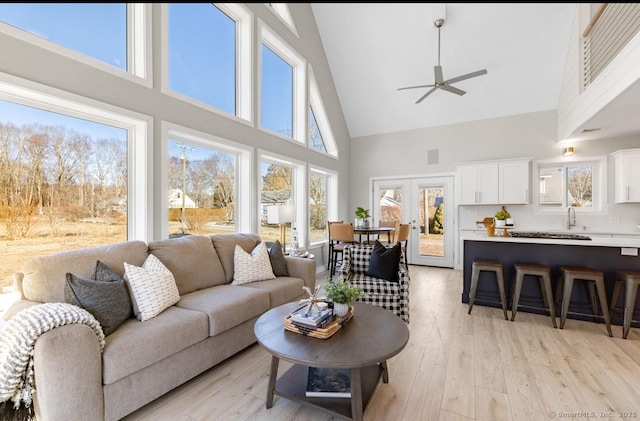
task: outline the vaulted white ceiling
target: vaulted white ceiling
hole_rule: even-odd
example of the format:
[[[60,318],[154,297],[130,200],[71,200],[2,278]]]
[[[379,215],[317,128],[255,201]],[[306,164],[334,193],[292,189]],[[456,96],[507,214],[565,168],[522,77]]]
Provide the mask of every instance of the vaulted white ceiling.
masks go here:
[[[454,3],[445,5],[445,22],[441,30],[441,63],[445,80],[485,68],[488,74],[456,83],[454,86],[467,92],[463,97],[438,89],[418,105],[414,103],[430,88],[397,91],[401,87],[434,83],[434,67],[437,63],[438,31],[434,24],[436,7],[431,3],[386,3],[382,4],[328,3],[311,3],[351,138],[553,109],[557,109],[568,49],[571,28],[578,3],[546,4],[468,4]]]

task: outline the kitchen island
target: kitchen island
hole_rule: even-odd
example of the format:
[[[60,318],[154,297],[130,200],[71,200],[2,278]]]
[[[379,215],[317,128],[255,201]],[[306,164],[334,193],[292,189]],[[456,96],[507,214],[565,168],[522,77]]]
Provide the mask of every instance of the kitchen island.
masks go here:
[[[604,274],[608,302],[610,302],[616,270],[621,269],[640,271],[640,258],[637,253],[640,248],[640,238],[592,237],[587,239],[539,238],[500,236],[490,237],[485,234],[462,234],[460,239],[463,243],[464,256],[463,265],[463,282],[462,303],[468,303],[472,268],[472,262],[477,259],[497,260],[503,263],[507,297],[510,305],[512,292],[511,283],[514,273],[513,264],[517,262],[542,264],[550,267],[554,298],[556,298],[556,288],[560,266],[577,266],[601,270]],[[500,308],[498,290],[493,274],[483,272],[480,276],[474,305],[485,305]],[[521,292],[519,312],[523,311],[544,314],[542,298],[538,282],[530,282],[526,279]],[[574,284],[569,311],[590,314],[592,310],[587,289],[583,282]],[[640,300],[637,301],[633,319],[640,319]],[[620,314],[614,314],[611,323],[622,325],[622,320]],[[569,318],[588,320],[596,320],[592,318],[569,314]],[[618,305],[622,307],[623,293],[618,298]],[[556,306],[556,314],[560,314],[560,307]],[[539,310],[526,307],[539,307]]]

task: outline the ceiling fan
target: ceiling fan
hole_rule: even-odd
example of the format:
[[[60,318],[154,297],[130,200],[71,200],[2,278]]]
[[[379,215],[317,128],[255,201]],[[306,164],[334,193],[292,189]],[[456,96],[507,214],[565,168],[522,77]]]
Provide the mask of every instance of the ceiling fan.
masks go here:
[[[416,101],[416,104],[420,103],[437,89],[441,89],[458,95],[463,95],[467,92],[450,85],[451,84],[468,79],[486,74],[487,74],[487,70],[485,69],[466,74],[446,80],[443,79],[443,74],[442,67],[440,64],[440,30],[444,23],[444,19],[438,19],[434,21],[434,25],[438,28],[438,64],[434,66],[435,80],[434,84],[413,86],[400,88],[397,90],[402,90],[422,88],[426,88],[430,87],[432,88]]]

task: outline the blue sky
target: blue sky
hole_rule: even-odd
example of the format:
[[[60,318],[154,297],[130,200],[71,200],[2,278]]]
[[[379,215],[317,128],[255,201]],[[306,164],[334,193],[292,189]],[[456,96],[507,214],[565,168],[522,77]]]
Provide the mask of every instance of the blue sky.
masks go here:
[[[233,21],[210,3],[169,3],[169,88],[235,115],[235,26]],[[126,5],[122,3],[0,3],[0,20],[21,29],[119,68],[126,71]],[[262,125],[275,131],[289,135],[292,122],[292,68],[276,55],[267,50],[257,52],[262,55],[264,73],[261,77],[265,88],[262,95]],[[62,125],[93,137],[124,138],[123,130],[14,104],[0,100],[0,122],[21,125],[25,123],[37,123],[47,125]],[[208,156],[207,149],[197,148],[187,154],[188,158],[197,159]],[[180,157],[181,147],[169,147],[169,154]],[[219,42],[206,42],[212,39]]]

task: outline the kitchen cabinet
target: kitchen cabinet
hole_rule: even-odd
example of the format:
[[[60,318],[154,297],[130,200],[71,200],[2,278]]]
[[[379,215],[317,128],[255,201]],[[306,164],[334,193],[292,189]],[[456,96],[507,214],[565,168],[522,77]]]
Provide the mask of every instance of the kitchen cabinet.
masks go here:
[[[494,204],[498,203],[498,186],[499,168],[497,163],[492,163],[488,164],[481,164],[465,165],[459,166],[458,170],[461,196],[458,204]]]
[[[458,189],[460,193],[458,204],[464,205],[475,204],[529,204],[530,163],[529,159],[467,163],[458,165]]]
[[[524,160],[522,161],[515,161],[503,162],[499,164],[499,204],[529,204],[530,160]]]
[[[612,155],[614,159],[615,173],[615,203],[635,203],[640,202],[640,149],[628,149],[614,152]]]

